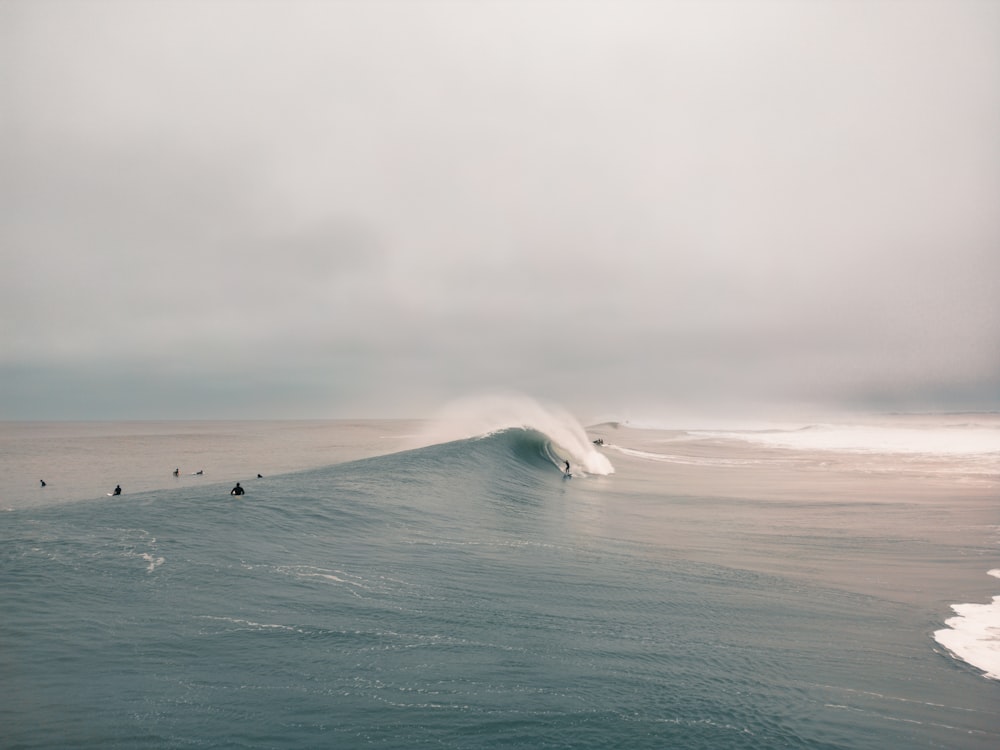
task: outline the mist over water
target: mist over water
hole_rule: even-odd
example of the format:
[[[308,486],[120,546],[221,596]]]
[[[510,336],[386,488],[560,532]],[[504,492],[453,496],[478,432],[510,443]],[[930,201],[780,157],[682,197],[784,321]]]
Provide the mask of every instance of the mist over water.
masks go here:
[[[599,0],[343,2],[145,3],[6,0],[0,6],[5,138],[0,139],[0,192],[8,209],[0,226],[0,320],[8,321],[0,348],[0,417],[10,419],[424,417],[435,403],[499,384],[585,408],[644,407],[732,410],[759,403],[908,410],[1000,409],[1000,252],[995,208],[1000,202],[1000,6],[990,0],[621,2]]]

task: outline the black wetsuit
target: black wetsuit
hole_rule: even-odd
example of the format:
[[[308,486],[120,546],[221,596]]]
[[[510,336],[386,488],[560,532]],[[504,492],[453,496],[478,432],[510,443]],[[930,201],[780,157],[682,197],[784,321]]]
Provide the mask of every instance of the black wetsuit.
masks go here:
[[[244,495],[244,490],[238,482],[235,487],[231,491],[231,495]]]

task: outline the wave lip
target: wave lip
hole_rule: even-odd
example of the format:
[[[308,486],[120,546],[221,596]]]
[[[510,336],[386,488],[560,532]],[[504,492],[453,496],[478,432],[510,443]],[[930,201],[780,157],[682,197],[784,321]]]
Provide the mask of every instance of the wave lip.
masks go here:
[[[569,413],[557,406],[544,404],[525,396],[515,395],[473,397],[459,400],[446,406],[418,441],[425,446],[484,436],[511,429],[533,430],[542,434],[551,442],[553,450],[549,456],[553,463],[561,467],[564,460],[570,461],[571,470],[596,475],[608,475],[614,473],[614,468],[608,458],[594,446],[580,423]]]
[[[934,639],[952,654],[963,661],[983,671],[985,677],[1000,681],[1000,595],[993,597],[992,602],[988,604],[953,604],[952,608],[956,616],[945,621],[946,628],[934,632]],[[988,571],[989,575],[1000,578],[1000,568]]]

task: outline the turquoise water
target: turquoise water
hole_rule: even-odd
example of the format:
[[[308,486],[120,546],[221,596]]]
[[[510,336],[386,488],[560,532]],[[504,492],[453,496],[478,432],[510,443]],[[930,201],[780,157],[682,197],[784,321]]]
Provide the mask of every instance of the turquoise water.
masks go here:
[[[932,636],[961,596],[928,570],[987,570],[997,559],[984,528],[956,538],[882,529],[886,515],[925,514],[938,507],[913,497],[870,497],[851,512],[868,535],[831,531],[826,521],[845,513],[843,497],[824,488],[780,499],[730,491],[695,494],[681,482],[682,464],[650,461],[605,448],[617,471],[607,477],[580,471],[566,480],[554,464],[563,456],[546,433],[518,429],[289,474],[244,480],[246,496],[230,497],[231,480],[15,509],[0,515],[0,743],[6,748],[898,748],[994,748],[1000,745],[1000,684],[936,646]],[[884,565],[885,582],[824,572],[825,560]],[[989,522],[989,488],[972,498],[958,524]],[[930,582],[895,594],[894,577],[921,577]],[[698,472],[722,471],[703,450]]]

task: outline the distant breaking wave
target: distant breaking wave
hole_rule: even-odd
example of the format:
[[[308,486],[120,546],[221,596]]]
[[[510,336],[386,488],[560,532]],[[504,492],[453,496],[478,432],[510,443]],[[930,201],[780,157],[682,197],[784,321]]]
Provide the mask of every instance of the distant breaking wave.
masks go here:
[[[863,424],[844,425],[817,424],[793,429],[779,429],[736,431],[704,430],[691,430],[688,434],[693,438],[735,440],[786,449],[834,451],[856,453],[915,454],[954,456],[967,455],[1000,454],[1000,429],[991,426],[973,425],[943,426],[939,425],[917,426]]]
[[[566,411],[556,406],[542,404],[526,396],[504,395],[500,396],[484,396],[459,400],[448,404],[433,421],[425,433],[418,438],[418,444],[426,446],[486,436],[507,430],[518,429],[537,432],[545,437],[544,453],[554,465],[561,467],[563,461],[569,460],[572,471],[595,475],[608,475],[614,473],[614,468],[606,456],[596,449],[580,423]]]

